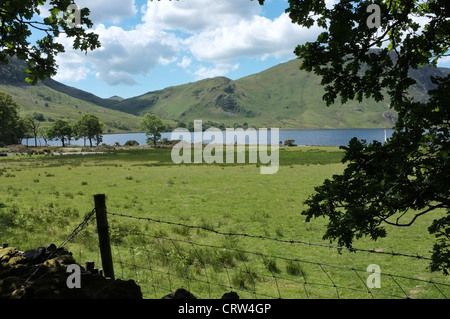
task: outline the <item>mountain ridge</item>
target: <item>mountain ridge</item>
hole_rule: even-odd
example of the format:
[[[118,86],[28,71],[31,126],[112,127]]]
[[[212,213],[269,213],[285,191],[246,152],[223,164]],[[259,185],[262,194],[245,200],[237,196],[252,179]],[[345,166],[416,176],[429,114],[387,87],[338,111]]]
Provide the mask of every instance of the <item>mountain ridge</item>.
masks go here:
[[[149,92],[142,95],[121,101],[111,108],[140,116],[148,112],[152,112],[165,119],[188,125],[196,119],[203,119],[228,126],[279,127],[289,129],[375,128],[391,128],[394,124],[398,115],[390,109],[389,100],[377,102],[368,98],[362,102],[350,101],[342,105],[338,103],[328,107],[322,99],[324,92],[319,76],[300,70],[300,60],[296,59],[277,65],[261,72],[235,80],[224,77],[216,77]],[[424,100],[431,85],[430,76],[444,76],[450,73],[450,69],[425,66],[417,70],[411,70],[411,75],[419,82],[411,89],[411,93],[416,99]]]
[[[261,72],[234,80],[221,76],[197,81],[153,91],[134,97],[125,99],[115,96],[105,99],[88,92],[71,87],[50,79],[33,86],[25,84],[24,63],[15,59],[8,65],[0,67],[0,89],[12,95],[24,108],[25,113],[43,113],[45,118],[49,117],[53,120],[60,118],[76,118],[87,112],[97,114],[107,125],[110,133],[139,131],[138,120],[148,112],[156,114],[172,127],[193,125],[193,120],[200,120],[219,127],[277,127],[287,129],[381,128],[388,128],[394,125],[397,115],[390,107],[388,101],[376,102],[369,99],[360,103],[355,101],[327,106],[322,99],[324,92],[317,75],[300,70],[300,60],[296,59],[276,65]],[[423,67],[417,70],[412,70],[411,74],[419,83],[410,91],[416,98],[425,99],[431,84],[429,77],[450,75],[450,69],[442,68]]]
[[[8,64],[4,65],[0,65],[0,91],[10,94],[20,107],[19,111],[22,116],[29,115],[34,116],[40,120],[42,126],[49,126],[55,121],[59,119],[65,119],[71,121],[77,121],[84,113],[91,113],[97,115],[101,121],[105,123],[107,133],[118,133],[135,132],[139,131],[139,117],[133,115],[113,110],[109,107],[118,101],[103,99],[91,93],[71,87],[51,79],[40,81],[37,85],[32,85],[25,82],[26,75],[24,71],[27,65],[22,61],[11,57]]]

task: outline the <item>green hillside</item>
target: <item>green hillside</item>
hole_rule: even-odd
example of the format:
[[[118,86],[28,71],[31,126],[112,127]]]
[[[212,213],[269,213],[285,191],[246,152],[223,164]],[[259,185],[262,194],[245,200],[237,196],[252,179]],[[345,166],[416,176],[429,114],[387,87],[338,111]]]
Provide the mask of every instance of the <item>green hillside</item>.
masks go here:
[[[24,80],[25,76],[23,72],[24,64],[17,60],[12,60],[9,64],[0,66],[0,91],[10,94],[13,98],[20,106],[20,112],[21,116],[39,114],[42,121],[42,126],[49,126],[54,121],[61,119],[66,119],[70,121],[77,121],[84,113],[92,113],[98,116],[102,122],[106,123],[106,129],[108,133],[134,132],[139,131],[138,125],[140,117],[110,109],[106,107],[114,104],[115,100],[102,99],[90,93],[66,86],[53,80],[49,80],[34,86],[26,84]]]
[[[367,128],[392,127],[395,116],[394,112],[390,111],[387,103],[376,103],[372,101],[361,103],[355,102],[327,107],[322,100],[323,90],[320,84],[320,78],[312,74],[299,70],[300,60],[292,60],[269,69],[260,73],[233,81],[224,77],[218,77],[147,93],[141,96],[119,102],[112,108],[125,112],[140,115],[150,112],[154,113],[165,119],[183,122],[187,124],[196,119],[223,123],[227,126],[236,124],[241,125],[245,123],[251,126],[310,129],[326,128]]]
[[[389,108],[388,100],[378,103],[372,100],[367,100],[361,103],[351,101],[343,105],[337,104],[327,107],[322,99],[324,92],[318,76],[299,70],[300,61],[296,59],[278,65],[262,72],[233,81],[225,77],[212,78],[147,93],[133,98],[125,99],[116,96],[109,99],[102,99],[90,93],[64,85],[53,80],[49,80],[36,86],[25,85],[20,62],[16,60],[6,66],[0,66],[0,89],[12,95],[22,107],[22,114],[42,113],[47,123],[62,118],[75,120],[87,112],[97,114],[106,125],[109,132],[127,132],[139,131],[138,125],[140,117],[149,112],[157,115],[173,128],[183,123],[187,126],[192,125],[194,120],[200,120],[224,127],[242,126],[267,127],[276,127],[286,129],[376,128],[390,128],[395,123],[396,113]],[[431,86],[430,76],[442,76],[450,73],[450,69],[423,67],[410,73],[419,82],[410,92],[415,98],[424,99]]]
[[[327,107],[322,98],[324,91],[320,83],[320,78],[314,74],[299,70],[300,60],[292,60],[255,75],[246,77],[237,81],[238,85],[245,87],[250,94],[244,102],[247,108],[254,104],[254,111],[264,126],[278,125],[284,128],[323,129],[338,128],[366,128],[393,127],[392,117],[395,113],[389,109],[387,102],[377,103],[371,100],[360,103],[352,101],[343,105],[337,104]]]

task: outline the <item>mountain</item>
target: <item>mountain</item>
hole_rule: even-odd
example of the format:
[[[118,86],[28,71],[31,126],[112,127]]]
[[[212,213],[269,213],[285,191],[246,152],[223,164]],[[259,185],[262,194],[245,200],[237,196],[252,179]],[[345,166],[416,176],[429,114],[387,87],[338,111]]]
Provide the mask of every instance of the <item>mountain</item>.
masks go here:
[[[52,122],[59,119],[65,119],[73,122],[77,120],[85,113],[91,113],[97,115],[101,121],[106,124],[106,131],[109,133],[115,133],[134,132],[139,131],[139,117],[134,115],[118,111],[111,108],[119,100],[115,99],[103,99],[92,94],[63,84],[51,79],[46,80],[36,85],[30,85],[25,82],[25,63],[16,59],[10,59],[9,63],[5,65],[0,65],[0,91],[10,94],[13,98],[20,106],[20,115],[37,115],[43,126],[51,125]]]
[[[340,103],[327,107],[322,98],[324,91],[320,83],[320,77],[299,69],[300,60],[296,59],[280,64],[259,73],[235,80],[224,77],[215,77],[151,92],[125,100],[117,95],[107,99],[103,99],[90,93],[67,86],[53,80],[47,80],[36,86],[25,85],[23,70],[24,64],[16,59],[6,66],[0,66],[0,90],[11,94],[22,107],[22,114],[43,114],[43,118],[48,122],[61,118],[76,120],[85,112],[97,114],[111,132],[138,131],[139,118],[149,112],[157,115],[174,128],[181,125],[192,126],[194,120],[203,120],[205,126],[212,125],[222,128],[226,127],[247,126],[290,129],[375,128],[391,128],[397,119],[396,113],[390,109],[388,101],[376,102],[370,99],[362,102],[350,101],[342,105]],[[419,82],[411,89],[410,94],[420,100],[427,99],[427,91],[432,87],[431,76],[444,76],[450,73],[450,69],[426,67],[411,71],[411,76]]]
[[[222,123],[227,127],[235,125],[241,126],[272,127],[299,129],[363,128],[383,128],[392,127],[396,119],[396,113],[390,109],[388,101],[378,102],[367,100],[360,103],[356,101],[351,101],[343,105],[337,104],[327,107],[322,98],[324,91],[320,83],[320,76],[299,70],[300,60],[296,59],[278,65],[262,72],[233,81],[225,77],[217,77],[151,92],[129,99],[123,100],[111,106],[113,109],[140,116],[148,112],[154,113],[163,119],[181,122],[188,124],[197,119],[218,123]],[[425,98],[427,92],[431,85],[429,78],[433,75],[444,75],[450,73],[450,69],[425,67],[411,72],[419,82],[412,90],[411,94],[421,99]]]

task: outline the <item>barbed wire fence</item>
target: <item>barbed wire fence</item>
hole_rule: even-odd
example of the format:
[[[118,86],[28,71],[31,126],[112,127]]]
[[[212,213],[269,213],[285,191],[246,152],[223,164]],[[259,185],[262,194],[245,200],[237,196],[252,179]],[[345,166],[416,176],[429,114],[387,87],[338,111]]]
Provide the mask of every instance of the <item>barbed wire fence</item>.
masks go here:
[[[289,240],[245,233],[227,232],[199,225],[190,225],[182,223],[139,216],[134,216],[108,211],[104,202],[96,197],[96,207],[84,220],[63,242],[60,247],[67,245],[83,230],[96,220],[104,276],[126,280],[134,279],[141,287],[145,299],[158,299],[180,288],[188,290],[198,298],[207,299],[220,299],[225,293],[236,292],[241,299],[319,299],[364,298],[382,299],[405,298],[434,298],[447,299],[450,295],[450,282],[439,282],[412,275],[395,274],[383,269],[360,267],[365,261],[359,262],[352,266],[345,264],[338,265],[337,259],[345,251],[356,253],[358,261],[366,255],[379,257],[404,258],[413,261],[430,261],[429,257],[404,253],[342,247],[296,240]],[[328,262],[313,260],[314,251],[320,249],[329,249],[330,255],[337,252]]]
[[[57,253],[59,249],[64,248],[69,243],[81,232],[91,224],[96,218],[95,214],[96,212],[95,208],[90,212],[86,214],[82,222],[76,226],[72,232],[61,242],[59,246],[55,247],[54,251],[46,257],[45,261],[50,259],[54,257]],[[25,283],[37,278],[36,276],[40,269],[45,265],[43,261],[31,274],[25,281]],[[45,273],[44,277],[49,275],[49,273]],[[44,276],[39,276],[41,278]]]
[[[293,240],[287,240],[243,233],[223,232],[201,226],[108,212],[109,216],[115,217],[111,224],[112,242],[115,247],[116,255],[115,262],[119,267],[122,278],[131,277],[147,288],[148,297],[160,298],[166,293],[172,292],[178,288],[185,288],[201,298],[219,298],[225,293],[233,291],[245,298],[267,298],[286,299],[311,298],[411,298],[418,287],[435,291],[434,297],[447,299],[450,294],[450,284],[384,272],[370,272],[364,269],[295,257],[295,245],[305,245],[310,248],[346,249],[347,248]],[[290,256],[246,249],[240,247],[262,247],[254,244],[250,240],[265,240],[280,246],[279,251],[292,251]],[[352,252],[386,255],[422,260],[430,260],[426,257],[399,253],[360,249],[351,249]],[[139,221],[147,232],[129,227],[121,227],[123,220]],[[372,287],[369,279],[378,276],[383,288]],[[208,234],[223,237],[222,241],[210,238]],[[161,225],[172,226],[169,231],[161,229]],[[288,249],[283,249],[282,245],[289,245]],[[190,230],[195,230],[195,234],[189,234]],[[244,239],[239,245],[237,239]],[[209,241],[221,243],[212,245]],[[149,227],[155,224],[160,228]]]
[[[242,298],[284,299],[313,298],[418,298],[422,292],[429,298],[448,298],[450,294],[450,283],[430,280],[412,275],[395,274],[386,270],[368,269],[369,262],[363,267],[359,266],[370,260],[378,260],[372,256],[378,257],[405,258],[409,260],[430,262],[431,258],[424,256],[404,253],[342,247],[298,240],[290,240],[246,233],[228,232],[201,225],[195,225],[146,217],[128,215],[107,210],[105,205],[105,212],[108,216],[111,248],[117,277],[125,279],[133,279],[142,287],[145,298],[160,298],[180,288],[184,288],[199,298],[208,298],[217,299],[229,292],[236,292]],[[340,265],[335,261],[346,251],[358,254],[356,258],[366,260],[350,266],[345,263]],[[327,249],[336,256],[326,261],[316,260],[312,257],[318,249]],[[370,255],[370,259],[363,259],[365,255]]]

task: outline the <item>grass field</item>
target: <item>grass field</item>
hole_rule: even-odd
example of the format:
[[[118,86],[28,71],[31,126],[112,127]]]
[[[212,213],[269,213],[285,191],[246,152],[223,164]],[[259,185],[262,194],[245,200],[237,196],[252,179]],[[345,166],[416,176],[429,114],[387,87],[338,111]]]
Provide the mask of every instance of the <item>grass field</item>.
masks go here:
[[[427,228],[438,215],[426,217],[410,227],[399,229],[387,227],[388,236],[376,242],[364,238],[355,243],[355,248],[379,252],[373,253],[364,251],[350,252],[333,248],[322,239],[327,220],[317,220],[307,223],[300,213],[305,208],[303,202],[323,180],[341,172],[345,166],[341,163],[342,151],[333,147],[294,147],[280,149],[280,168],[275,175],[262,175],[257,164],[173,164],[169,149],[128,149],[93,155],[25,155],[0,158],[0,240],[23,250],[54,243],[59,246],[94,207],[93,194],[106,194],[116,277],[134,279],[141,285],[145,298],[159,298],[179,287],[187,288],[200,298],[219,298],[225,292],[235,289],[242,298],[388,298],[396,297],[437,298],[450,297],[450,280],[439,273],[431,273],[427,268],[429,260],[392,255],[391,252],[429,257],[434,238],[428,234]],[[94,222],[81,232],[66,245],[80,264],[89,259],[101,264]],[[381,272],[381,288],[366,289],[366,280],[369,274],[364,271],[371,264],[379,265]]]

